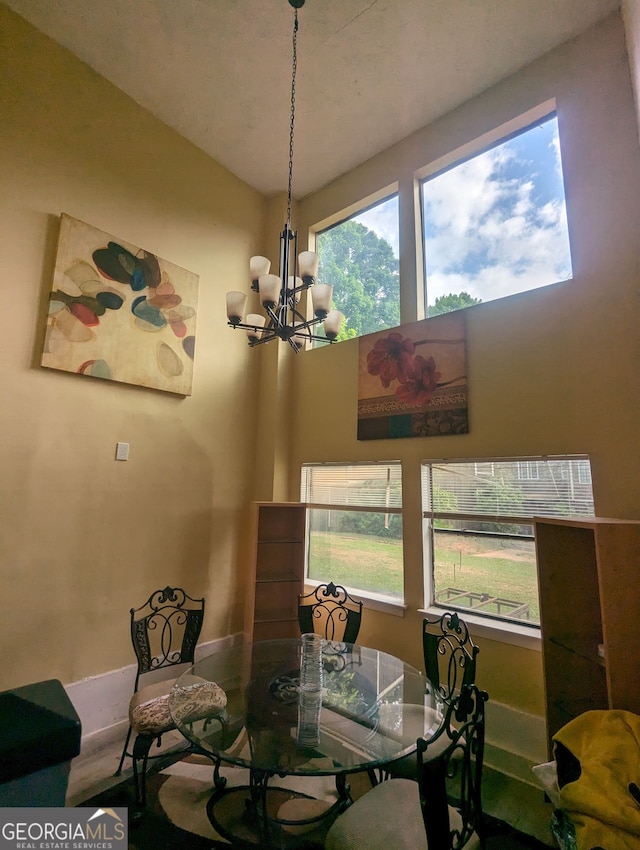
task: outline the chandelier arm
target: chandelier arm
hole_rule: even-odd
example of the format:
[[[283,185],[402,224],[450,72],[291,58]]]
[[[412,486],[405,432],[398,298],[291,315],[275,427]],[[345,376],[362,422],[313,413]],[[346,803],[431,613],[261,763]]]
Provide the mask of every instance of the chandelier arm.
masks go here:
[[[263,328],[242,322],[234,324],[228,322],[227,324],[234,329],[249,330],[253,330],[261,334],[260,338],[256,338],[249,341],[249,345],[252,346],[263,344],[279,337],[274,328]],[[329,339],[325,336],[321,336],[313,333],[306,332],[310,327],[322,321],[321,319],[313,319],[303,325],[295,325],[295,333],[304,336],[307,340],[332,343],[334,340]]]
[[[235,329],[248,330],[253,330],[262,334],[265,335],[274,330],[275,328],[281,326],[277,319],[271,318],[271,315],[269,323],[263,326],[244,321],[233,322],[230,320],[226,321],[229,326]],[[265,308],[266,311],[269,308]]]
[[[264,344],[273,340],[277,338],[275,334],[270,335],[261,337],[262,338],[254,338],[249,340],[249,346],[253,347]]]
[[[267,305],[263,305],[264,309],[270,319],[270,323],[267,327],[267,331],[271,327],[280,325],[281,321],[278,313],[271,307]]]
[[[306,340],[313,341],[317,341],[325,343],[332,344],[335,340],[330,339],[325,336],[321,336],[317,334],[309,333],[304,335]]]
[[[319,323],[324,321],[324,317],[314,317],[310,319],[305,319],[297,310],[293,310],[293,325],[296,329],[301,328],[305,328],[313,326]],[[300,320],[296,325],[295,318],[296,316]]]
[[[257,332],[265,333],[270,329],[267,327],[261,327],[254,324],[249,324],[244,322],[240,322],[233,324],[228,320],[227,324],[235,329],[246,330],[253,330]]]
[[[289,298],[295,298],[295,294],[301,293],[308,290],[314,284],[310,282],[308,283],[303,283],[299,286],[294,286],[293,288],[289,288],[288,292]]]

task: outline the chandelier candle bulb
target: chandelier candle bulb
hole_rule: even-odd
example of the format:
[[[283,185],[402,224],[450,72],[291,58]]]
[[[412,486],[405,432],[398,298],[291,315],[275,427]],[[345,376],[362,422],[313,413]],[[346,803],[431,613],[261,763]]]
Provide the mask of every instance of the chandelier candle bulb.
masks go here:
[[[319,256],[317,253],[310,251],[304,251],[299,254],[298,261],[298,266],[299,272],[305,284],[313,283],[317,277],[319,262]]]
[[[227,312],[228,321],[232,324],[239,324],[242,320],[244,313],[247,298],[246,294],[238,291],[231,291],[226,294]]]
[[[260,275],[259,282],[259,295],[261,303],[264,307],[274,307],[278,302],[282,285],[282,280],[276,275],[270,274]]]
[[[321,283],[316,283],[311,289],[312,302],[315,316],[319,318],[324,319],[330,311],[333,294],[333,286]]]
[[[248,314],[246,318],[246,324],[255,326],[246,330],[247,336],[250,340],[255,339],[259,339],[262,335],[266,319],[260,314]]]
[[[252,288],[257,291],[258,287],[258,283],[260,276],[268,274],[270,270],[271,264],[270,260],[268,258],[260,256],[254,256],[250,258],[250,276],[252,284]]]
[[[337,310],[331,309],[324,320],[324,330],[326,338],[330,341],[334,341],[340,331],[344,317],[343,313]]]

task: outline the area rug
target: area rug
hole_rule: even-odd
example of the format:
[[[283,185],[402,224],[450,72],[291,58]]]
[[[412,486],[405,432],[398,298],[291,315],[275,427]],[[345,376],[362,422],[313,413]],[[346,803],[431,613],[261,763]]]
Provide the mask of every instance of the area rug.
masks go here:
[[[174,825],[184,830],[221,843],[239,839],[252,846],[259,846],[259,838],[255,826],[255,817],[248,805],[250,776],[248,769],[231,766],[221,768],[221,774],[226,780],[225,791],[213,809],[213,816],[219,827],[214,827],[207,812],[207,804],[212,795],[212,767],[209,761],[193,756],[162,771],[163,781],[158,790],[158,802],[164,813]],[[267,798],[269,816],[294,820],[314,817],[323,813],[338,800],[334,776],[288,776],[271,778]],[[327,825],[326,820],[317,827],[287,826],[273,830],[270,839],[282,847],[322,847]],[[356,799],[372,787],[366,774],[355,775],[350,783],[352,797]]]
[[[222,831],[213,827],[207,814],[207,804],[213,792],[212,765],[207,760],[190,757],[148,777],[147,786],[148,802],[146,810],[140,819],[135,818],[133,783],[129,780],[83,802],[82,806],[129,807],[129,850],[229,850],[231,844],[224,832],[224,826],[230,826],[237,837],[232,845],[251,850],[262,847],[251,827],[255,820],[247,815],[245,788],[249,781],[247,770],[231,766],[222,768],[221,773],[227,780],[227,793],[216,806],[214,816],[223,826]],[[275,778],[272,782],[279,790],[270,795],[269,811],[290,819],[315,813],[314,809],[328,805],[336,799],[335,781],[331,776]],[[545,845],[492,818],[488,818],[489,835],[486,850],[549,850]],[[318,850],[322,849],[326,826],[321,828],[297,830],[291,827],[270,836],[274,846],[289,850]],[[356,799],[371,787],[366,773],[350,776],[351,796]],[[316,802],[304,800],[312,797]]]

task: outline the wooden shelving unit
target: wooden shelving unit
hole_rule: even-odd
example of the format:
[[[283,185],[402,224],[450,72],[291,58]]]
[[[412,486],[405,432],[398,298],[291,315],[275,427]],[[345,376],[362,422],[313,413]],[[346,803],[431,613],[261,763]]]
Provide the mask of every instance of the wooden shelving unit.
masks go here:
[[[300,636],[297,612],[299,594],[303,592],[306,524],[306,505],[299,503],[279,503],[255,502],[253,508],[253,571],[249,583],[244,632],[246,641],[253,641]]]
[[[640,522],[598,518],[574,520],[534,518],[538,571],[549,756],[552,735],[576,715],[591,709],[624,709],[640,714],[640,609]]]

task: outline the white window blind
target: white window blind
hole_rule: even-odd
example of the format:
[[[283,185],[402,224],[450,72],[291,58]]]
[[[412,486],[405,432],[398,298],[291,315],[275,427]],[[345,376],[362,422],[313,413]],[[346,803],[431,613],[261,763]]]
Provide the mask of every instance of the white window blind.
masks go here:
[[[425,517],[461,516],[502,517],[529,519],[534,516],[563,517],[594,516],[594,508],[590,477],[585,474],[585,468],[590,469],[588,459],[580,455],[555,459],[536,458],[537,477],[522,477],[522,465],[526,458],[496,460],[492,461],[492,474],[487,476],[487,465],[471,461],[437,462],[423,462],[422,469],[423,512]]]
[[[339,464],[307,464],[302,467],[301,476],[301,500],[311,506],[322,506],[364,508],[371,508],[400,513],[402,504],[401,467],[399,461],[382,463],[349,465]]]

